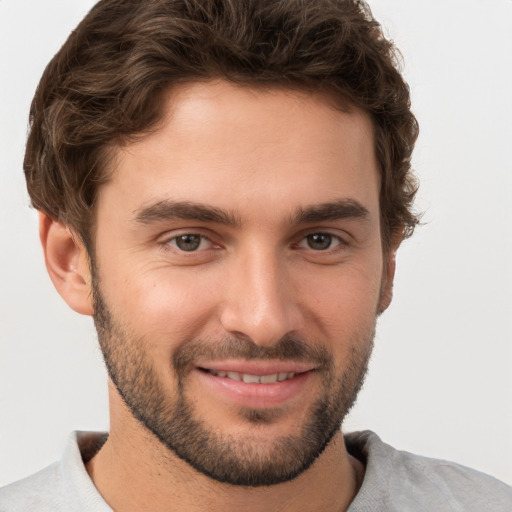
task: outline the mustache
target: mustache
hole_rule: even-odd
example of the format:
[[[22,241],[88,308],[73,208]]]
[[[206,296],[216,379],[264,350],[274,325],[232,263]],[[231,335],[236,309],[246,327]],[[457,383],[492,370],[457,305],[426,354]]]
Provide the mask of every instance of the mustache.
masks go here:
[[[253,360],[282,360],[312,363],[320,367],[332,365],[332,355],[323,347],[305,341],[297,337],[285,336],[269,347],[258,345],[248,338],[242,337],[238,338],[228,337],[220,340],[203,338],[192,341],[181,346],[174,354],[172,358],[173,367],[178,374],[182,375],[192,368],[196,366],[195,361],[200,360],[238,359]]]

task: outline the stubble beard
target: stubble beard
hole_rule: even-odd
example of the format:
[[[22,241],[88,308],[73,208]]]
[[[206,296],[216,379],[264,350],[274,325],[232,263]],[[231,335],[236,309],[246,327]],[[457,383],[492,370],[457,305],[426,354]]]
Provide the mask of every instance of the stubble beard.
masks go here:
[[[343,373],[336,375],[331,354],[325,349],[299,339],[287,337],[280,340],[272,347],[261,347],[247,339],[191,340],[178,348],[171,359],[177,382],[175,396],[171,397],[164,387],[144,348],[147,344],[143,338],[138,338],[125,331],[120,323],[114,319],[102,296],[98,282],[93,273],[94,320],[100,345],[109,376],[133,416],[169,450],[201,473],[217,481],[233,485],[254,487],[273,485],[292,480],[311,466],[339,430],[344,419],[354,403],[364,381],[373,344],[375,325],[351,343],[350,358]],[[322,389],[318,399],[310,406],[304,422],[287,435],[274,439],[270,447],[262,450],[257,438],[241,438],[214,430],[194,412],[194,400],[186,394],[188,376],[198,357],[205,358],[277,359],[314,362],[319,366]],[[257,428],[279,420],[281,409],[262,409],[240,408],[238,412],[240,419]]]

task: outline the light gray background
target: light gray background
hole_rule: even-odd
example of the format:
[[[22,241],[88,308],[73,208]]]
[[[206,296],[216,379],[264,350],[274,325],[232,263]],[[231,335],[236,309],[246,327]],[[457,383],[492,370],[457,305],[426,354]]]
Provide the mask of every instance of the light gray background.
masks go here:
[[[512,483],[512,238],[511,234],[512,206],[511,122],[512,112],[512,0],[373,0],[373,11],[402,51],[416,113],[422,128],[414,163],[423,185],[418,204],[426,224],[400,249],[394,303],[380,321],[370,375],[358,403],[347,422],[347,430],[372,428],[386,441],[402,449],[456,461],[474,467]],[[70,311],[54,290],[45,271],[38,241],[35,211],[30,211],[21,170],[29,104],[44,66],[93,2],[88,0],[0,0],[0,484],[4,484],[36,470],[58,458],[68,432],[74,429],[104,429],[108,428],[106,380],[91,321]]]

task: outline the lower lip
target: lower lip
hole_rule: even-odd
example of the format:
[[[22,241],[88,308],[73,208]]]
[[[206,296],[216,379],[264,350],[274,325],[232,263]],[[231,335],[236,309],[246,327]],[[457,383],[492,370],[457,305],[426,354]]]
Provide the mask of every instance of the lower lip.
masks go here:
[[[205,384],[218,396],[225,398],[228,402],[242,407],[261,408],[268,408],[281,406],[293,399],[298,397],[303,391],[313,372],[304,372],[284,381],[273,383],[246,383],[242,381],[238,381],[224,377],[219,377],[207,372],[200,370],[194,371],[202,381]]]

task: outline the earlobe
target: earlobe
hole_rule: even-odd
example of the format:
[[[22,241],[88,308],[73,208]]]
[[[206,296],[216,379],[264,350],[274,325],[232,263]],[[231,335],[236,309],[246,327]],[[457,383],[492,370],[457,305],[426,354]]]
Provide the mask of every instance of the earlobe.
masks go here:
[[[80,240],[63,222],[52,219],[43,213],[39,213],[39,231],[44,253],[47,270],[56,289],[70,307],[79,313],[86,315],[93,315],[91,279],[87,251]]]

